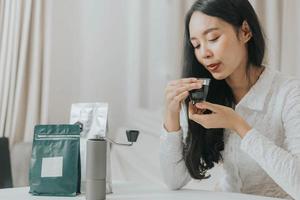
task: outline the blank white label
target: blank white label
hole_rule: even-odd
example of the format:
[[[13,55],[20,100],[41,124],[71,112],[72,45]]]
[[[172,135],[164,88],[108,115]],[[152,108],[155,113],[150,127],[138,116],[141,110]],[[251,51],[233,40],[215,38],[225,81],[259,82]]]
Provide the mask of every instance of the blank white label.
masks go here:
[[[63,157],[46,157],[48,158],[43,158],[42,161],[41,177],[62,177],[63,171]]]

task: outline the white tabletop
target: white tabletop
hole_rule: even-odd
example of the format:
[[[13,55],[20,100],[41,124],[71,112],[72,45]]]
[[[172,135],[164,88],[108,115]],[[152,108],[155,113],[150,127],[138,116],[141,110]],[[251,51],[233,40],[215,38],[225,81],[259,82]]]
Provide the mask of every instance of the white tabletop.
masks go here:
[[[167,189],[161,185],[154,185],[135,183],[113,183],[113,194],[108,194],[106,197],[107,200],[187,200],[185,199],[194,200],[208,199],[213,200],[274,200],[277,198],[271,198],[249,195],[233,193],[228,193],[216,192],[197,190],[187,189],[183,189],[176,191],[171,191]],[[3,200],[50,200],[63,199],[84,200],[85,196],[81,194],[75,197],[61,197],[33,196],[28,193],[30,187],[19,187],[21,188],[4,189],[0,189],[0,199]]]

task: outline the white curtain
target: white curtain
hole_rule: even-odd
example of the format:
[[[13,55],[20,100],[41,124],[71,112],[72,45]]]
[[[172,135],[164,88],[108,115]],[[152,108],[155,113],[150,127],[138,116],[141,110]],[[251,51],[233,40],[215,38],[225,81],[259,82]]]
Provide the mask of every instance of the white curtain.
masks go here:
[[[32,141],[33,129],[35,124],[39,123],[46,120],[47,112],[46,106],[47,102],[47,82],[48,78],[44,78],[48,73],[45,63],[48,57],[44,56],[47,52],[44,48],[45,39],[44,20],[44,0],[0,0],[0,135],[4,135],[10,138],[11,145],[23,141]]]
[[[282,0],[249,0],[252,4],[257,12],[266,36],[267,45],[267,51],[266,64],[281,71],[286,74],[294,76],[300,77],[300,70],[299,66],[300,60],[300,17],[299,10],[300,2],[296,0],[290,0],[286,1]]]

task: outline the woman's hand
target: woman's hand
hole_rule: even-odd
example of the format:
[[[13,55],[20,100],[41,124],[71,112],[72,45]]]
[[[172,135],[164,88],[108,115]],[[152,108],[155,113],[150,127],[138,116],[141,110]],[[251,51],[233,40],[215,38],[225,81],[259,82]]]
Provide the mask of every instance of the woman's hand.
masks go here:
[[[180,129],[179,119],[179,115],[181,107],[181,103],[188,97],[190,91],[194,89],[198,89],[202,87],[202,80],[198,80],[197,78],[184,78],[186,79],[182,79],[169,82],[165,90],[165,99],[166,105],[165,118],[164,125],[167,131],[176,131]]]
[[[203,101],[194,105],[193,106],[190,102],[189,109],[189,118],[194,121],[202,125],[203,127],[208,128],[225,128],[233,130],[239,134],[242,139],[251,128],[249,124],[239,115],[231,108],[224,106]],[[203,114],[204,110],[209,110],[213,112],[210,114]]]

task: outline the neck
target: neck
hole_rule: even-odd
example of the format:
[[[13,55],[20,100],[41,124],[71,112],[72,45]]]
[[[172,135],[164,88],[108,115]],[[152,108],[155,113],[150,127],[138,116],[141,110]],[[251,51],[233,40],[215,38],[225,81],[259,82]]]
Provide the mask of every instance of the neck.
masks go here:
[[[264,67],[259,68],[254,66],[250,66],[249,71],[246,70],[246,67],[240,67],[227,78],[226,79],[227,84],[229,85],[232,90],[236,104],[245,96],[250,89],[256,82],[259,78],[260,75],[264,69]]]

